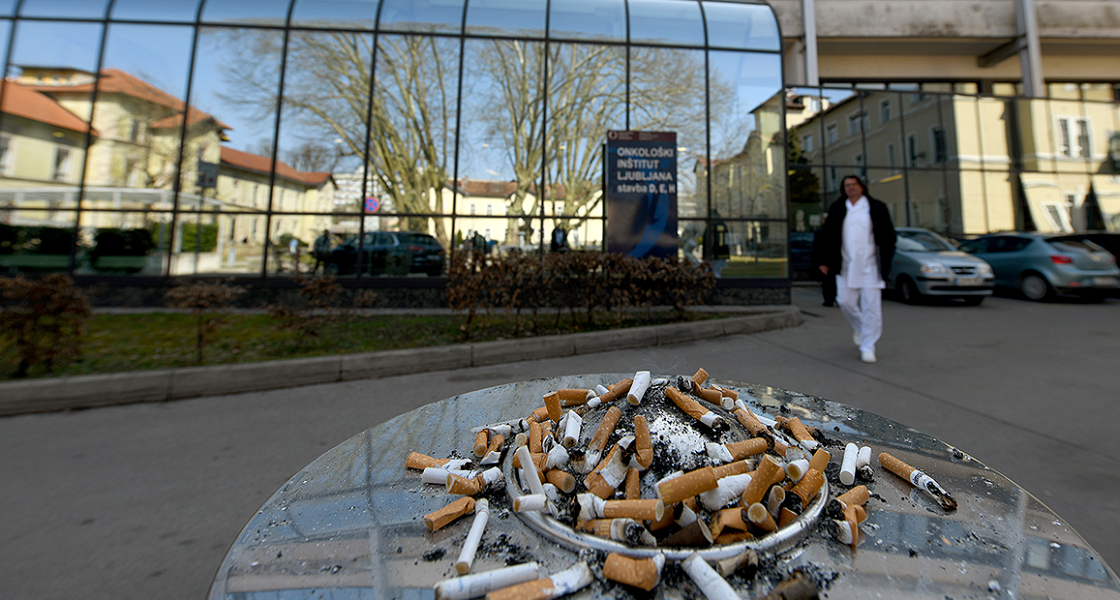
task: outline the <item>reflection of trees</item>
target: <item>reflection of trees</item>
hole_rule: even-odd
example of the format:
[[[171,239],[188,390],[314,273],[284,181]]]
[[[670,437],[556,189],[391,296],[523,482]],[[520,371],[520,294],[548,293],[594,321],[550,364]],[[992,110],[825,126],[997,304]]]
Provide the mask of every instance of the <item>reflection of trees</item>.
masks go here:
[[[523,218],[540,213],[539,201],[562,201],[562,208],[551,211],[566,220],[582,220],[596,205],[603,165],[602,146],[608,129],[624,127],[627,97],[625,48],[607,46],[559,44],[550,46],[547,52],[548,108],[546,113],[541,82],[545,71],[545,44],[503,40],[484,43],[476,55],[475,68],[489,88],[473,111],[490,139],[499,140],[516,177],[516,191],[508,214]],[[697,53],[653,48],[633,48],[630,57],[630,78],[631,130],[677,130],[681,144],[702,145],[704,130],[704,66]],[[529,193],[538,187],[545,170],[550,192],[543,199],[539,193],[528,206]],[[731,94],[724,86],[715,89],[719,98]]]
[[[377,179],[397,212],[427,214],[444,212],[442,192],[449,178],[447,159],[454,132],[456,68],[447,68],[456,64],[457,44],[444,38],[409,36],[382,36],[378,38],[376,90],[370,107],[372,36],[338,32],[325,33],[292,31],[288,39],[283,101],[284,119],[297,118],[302,132],[316,133],[325,138],[341,139],[346,155],[364,156],[369,142],[370,177]],[[264,115],[275,108],[279,79],[277,58],[283,51],[283,38],[270,32],[241,31],[232,33],[231,56],[225,67],[233,86],[228,96]],[[408,218],[409,229],[428,230],[426,217]],[[450,239],[442,219],[434,219],[437,236],[445,243]]]

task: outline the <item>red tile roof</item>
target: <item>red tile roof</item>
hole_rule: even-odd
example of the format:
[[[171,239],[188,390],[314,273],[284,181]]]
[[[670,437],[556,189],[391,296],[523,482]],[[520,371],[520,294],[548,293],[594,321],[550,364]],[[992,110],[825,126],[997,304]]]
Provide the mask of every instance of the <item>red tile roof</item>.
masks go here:
[[[223,146],[221,150],[221,163],[223,164],[264,175],[268,175],[271,170],[272,160],[266,157],[228,148]],[[328,172],[301,172],[281,161],[277,161],[276,176],[307,185],[316,186],[322,185],[332,174]]]
[[[11,80],[0,81],[0,91],[3,95],[0,112],[29,119],[57,127],[83,133],[91,131],[89,124],[61,106],[52,98]],[[93,134],[98,135],[94,129]]]

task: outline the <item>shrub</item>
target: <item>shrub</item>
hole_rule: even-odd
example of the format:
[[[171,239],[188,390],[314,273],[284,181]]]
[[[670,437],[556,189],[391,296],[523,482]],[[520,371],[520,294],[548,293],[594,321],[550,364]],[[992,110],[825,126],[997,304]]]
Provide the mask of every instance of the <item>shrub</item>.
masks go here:
[[[49,374],[63,360],[80,358],[82,341],[86,330],[85,320],[91,313],[87,298],[74,286],[71,277],[60,274],[50,274],[36,280],[27,279],[22,276],[0,279],[0,297],[4,298],[0,316],[0,339],[11,339],[20,360],[14,376],[24,378],[33,367],[43,366]]]
[[[174,308],[189,309],[196,318],[196,362],[200,365],[203,361],[203,350],[212,340],[212,334],[225,323],[224,315],[234,300],[246,291],[244,287],[232,286],[220,281],[195,281],[181,283],[165,294],[165,301]]]

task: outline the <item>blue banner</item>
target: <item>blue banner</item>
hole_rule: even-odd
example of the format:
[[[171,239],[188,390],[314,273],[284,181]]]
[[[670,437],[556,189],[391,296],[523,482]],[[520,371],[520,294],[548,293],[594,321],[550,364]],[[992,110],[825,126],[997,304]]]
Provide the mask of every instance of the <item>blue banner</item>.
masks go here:
[[[607,252],[626,254],[640,258],[649,256],[662,257],[676,257],[678,245],[677,234],[677,154],[676,132],[609,131],[607,136],[606,165]]]

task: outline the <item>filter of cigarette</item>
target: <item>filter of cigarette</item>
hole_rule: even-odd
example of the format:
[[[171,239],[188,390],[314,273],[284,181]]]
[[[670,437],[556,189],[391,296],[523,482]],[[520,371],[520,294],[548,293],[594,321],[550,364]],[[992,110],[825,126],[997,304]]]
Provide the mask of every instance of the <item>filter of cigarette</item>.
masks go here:
[[[550,418],[550,411],[547,405],[535,409],[527,419],[528,422],[540,422]],[[523,431],[527,431],[527,427],[526,429]]]
[[[843,518],[844,511],[850,506],[862,506],[869,500],[869,492],[866,486],[861,485],[852,488],[843,494],[831,500],[826,508],[826,513],[830,518],[837,519]]]
[[[639,371],[634,376],[629,390],[627,394],[627,399],[631,405],[639,405],[649,387],[651,377],[649,371]]]
[[[566,407],[586,404],[589,399],[593,397],[588,389],[559,389],[556,393],[561,402],[562,406]]]
[[[628,470],[626,478],[624,482],[624,492],[626,499],[633,500],[640,499],[640,471],[636,468],[633,467]]]
[[[738,400],[738,392],[733,390],[721,387],[713,384],[712,388],[720,390],[721,394],[726,398],[730,398],[732,401],[732,405],[734,406],[736,400]]]
[[[561,445],[555,445],[547,453],[543,470],[548,471],[554,469],[561,469],[567,467],[570,457],[568,451]]]
[[[946,510],[956,510],[957,502],[944,488],[928,475],[886,452],[882,452],[879,456],[879,462],[886,469],[908,481],[913,485],[923,490],[937,501],[939,505]]]
[[[811,468],[791,490],[786,495],[784,507],[796,513],[800,513],[805,506],[807,506],[812,499],[818,493],[824,482],[824,477],[822,472],[815,469]]]
[[[709,376],[707,372],[703,368],[699,368],[695,374],[689,380],[698,386],[702,386],[707,380]]]
[[[729,428],[722,418],[711,411],[707,410],[695,400],[683,394],[675,388],[672,386],[665,388],[665,395],[679,408],[684,412],[713,430],[720,431],[724,431]]]
[[[606,579],[639,588],[646,591],[650,591],[659,584],[661,571],[665,563],[665,555],[659,552],[651,558],[641,559],[630,558],[616,553],[610,553],[604,563],[603,568],[603,575]]]
[[[633,422],[634,426],[635,446],[635,453],[630,462],[632,467],[635,466],[641,470],[648,469],[652,463],[653,459],[653,449],[647,420],[644,415],[636,415]]]
[[[740,401],[738,401],[732,413],[743,427],[753,436],[773,439],[773,435],[763,423]]]
[[[537,469],[532,467],[533,463],[529,450],[526,446],[522,446],[516,451],[515,455],[521,462],[523,466],[522,471],[527,485],[531,493],[536,494],[543,494],[544,492],[541,482],[538,475]]]
[[[712,467],[718,479],[726,477],[748,473],[756,468],[756,463],[752,460],[740,460],[724,465]]]
[[[785,499],[786,494],[785,489],[780,486],[773,486],[770,489],[766,502],[766,506],[771,515],[777,518],[780,514],[781,506]]]
[[[657,545],[656,539],[637,520],[626,518],[615,518],[613,519],[594,519],[577,522],[576,527],[581,530],[586,531],[598,536],[629,544],[633,546],[646,546],[653,547]]]
[[[589,585],[595,579],[587,563],[580,562],[571,568],[553,575],[549,577],[526,582],[489,592],[486,596],[487,600],[548,600],[572,593]]]
[[[562,442],[565,448],[571,448],[576,445],[579,439],[582,426],[582,419],[577,413],[569,411],[567,417],[566,424],[564,430]]]
[[[772,532],[777,530],[777,525],[766,506],[760,503],[755,503],[747,509],[748,519],[755,525],[761,529],[768,532]]]
[[[529,426],[528,437],[528,446],[531,453],[539,453],[543,452],[543,436],[541,424],[536,422],[531,422]]]
[[[577,495],[577,500],[580,507],[579,520],[629,518],[627,519],[658,521],[664,517],[664,505],[660,499],[616,500],[603,500],[589,493]]]
[[[441,467],[452,459],[438,459],[416,452],[411,452],[406,458],[406,468],[421,470],[431,467]]]
[[[696,519],[686,525],[684,525],[678,530],[664,539],[664,544],[669,546],[688,547],[704,547],[711,546],[714,541],[714,537],[711,533],[709,528],[703,520]]]
[[[621,417],[621,412],[616,406],[611,406],[605,412],[599,425],[588,444],[586,452],[587,456],[586,460],[594,464],[599,461],[601,454],[616,426],[618,421]]]
[[[739,594],[705,561],[699,553],[693,553],[681,563],[681,567],[689,576],[708,600],[739,600]]]
[[[657,484],[658,493],[665,505],[671,505],[693,496],[709,491],[718,487],[718,481],[711,466],[700,468],[670,479],[663,480]]]
[[[475,507],[475,499],[468,497],[464,497],[450,503],[443,507],[424,516],[423,520],[429,531],[433,532],[438,530],[458,518],[473,511]]]
[[[481,475],[469,479],[448,472],[445,482],[448,493],[457,495],[470,496],[475,496],[482,492],[485,487],[485,482]]]
[[[528,494],[514,498],[513,503],[513,510],[518,513],[531,512],[537,512],[544,511],[548,504],[548,499],[546,494],[544,492],[536,494]]]
[[[845,447],[840,475],[841,482],[845,485],[851,485],[855,482],[856,468],[856,461],[858,456],[859,450],[858,446],[853,443],[848,443]]]
[[[469,572],[473,562],[475,554],[488,520],[489,514],[488,500],[480,499],[475,504],[475,517],[456,563],[456,571],[461,575]]]
[[[800,459],[786,463],[785,468],[786,473],[790,480],[796,483],[800,481],[806,471],[807,472],[810,468],[810,464],[808,460]]]
[[[871,447],[864,446],[860,448],[857,458],[856,465],[857,474],[862,481],[872,481],[874,478],[874,471],[871,465]]]
[[[722,577],[727,577],[744,568],[744,574],[747,579],[752,578],[757,571],[759,562],[756,551],[752,548],[748,548],[741,553],[735,556],[717,562],[715,568]]]
[[[748,531],[748,526],[743,514],[746,511],[741,507],[736,507],[726,508],[715,512],[709,524],[709,529],[712,535],[717,537],[722,534],[725,529],[729,528],[740,531]]]
[[[489,442],[489,430],[484,429],[477,433],[474,448],[474,455],[480,458],[485,455]]]
[[[566,494],[570,494],[574,489],[577,483],[575,477],[569,473],[558,468],[546,471],[545,476],[547,481],[555,486],[561,491]]]
[[[719,510],[739,498],[750,485],[752,480],[752,475],[745,473],[718,478],[716,488],[702,493],[698,495],[701,505],[711,511]]]
[[[438,467],[429,467],[424,469],[421,475],[421,481],[426,484],[432,484],[446,486],[449,473],[462,477],[469,478],[473,477],[472,471],[456,470],[449,470]]]
[[[820,445],[813,437],[806,426],[802,423],[798,417],[794,417],[785,421],[785,428],[791,433],[801,446],[809,450],[814,450]]]
[[[543,396],[543,398],[549,419],[557,424],[563,415],[562,409],[558,393],[552,392]]]
[[[785,477],[785,473],[781,464],[771,455],[764,455],[748,486],[744,490],[741,497],[744,506],[749,506],[762,500],[768,488],[775,483]]]
[[[832,456],[822,448],[815,451],[810,460],[810,469],[815,469],[823,474],[826,470],[826,468]]]
[[[539,579],[539,562],[530,562],[522,564],[484,572],[444,580],[437,583],[434,587],[436,600],[467,600],[483,596],[494,590],[529,581]]]
[[[603,403],[608,403],[629,392],[633,379],[627,378],[613,385],[609,386],[609,390],[605,393],[601,393],[595,398],[589,400],[587,406],[594,409]]]

